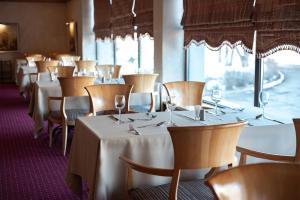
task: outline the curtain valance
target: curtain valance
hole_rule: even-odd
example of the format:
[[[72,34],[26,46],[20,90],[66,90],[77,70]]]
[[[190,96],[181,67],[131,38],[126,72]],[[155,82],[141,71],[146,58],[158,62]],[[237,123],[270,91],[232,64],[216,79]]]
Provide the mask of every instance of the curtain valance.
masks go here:
[[[188,46],[192,42],[200,43],[205,42],[210,46],[216,48],[220,47],[225,40],[234,46],[241,43],[251,52],[253,42],[254,28],[252,21],[253,4],[253,0],[184,0],[184,13],[182,21],[185,36],[184,37],[185,46]]]
[[[137,26],[137,30],[139,35],[148,34],[152,37],[153,37],[153,0],[135,0],[135,14],[136,12],[135,23],[133,23]]]
[[[108,0],[94,0],[94,33],[95,31],[96,38],[101,39],[110,38],[111,36],[111,24],[110,20],[111,16],[111,10],[110,1]]]
[[[265,57],[279,50],[292,50],[296,51],[300,53],[300,0],[256,0],[255,11],[254,19],[253,19],[255,27],[257,31],[256,44],[256,48],[257,56],[261,58]]]
[[[112,3],[112,11],[111,24],[112,30],[114,37],[121,36],[119,37],[124,37],[128,35],[132,36],[133,37],[134,30],[133,25],[133,14],[132,12],[133,0],[113,0]]]

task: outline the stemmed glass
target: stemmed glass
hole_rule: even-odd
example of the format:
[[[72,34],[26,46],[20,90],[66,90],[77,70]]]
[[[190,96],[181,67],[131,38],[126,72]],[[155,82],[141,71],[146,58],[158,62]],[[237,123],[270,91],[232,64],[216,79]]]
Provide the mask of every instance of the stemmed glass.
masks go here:
[[[175,95],[170,95],[172,96],[167,96],[166,99],[166,104],[168,111],[169,109],[170,115],[170,119],[168,123],[167,124],[171,126],[174,125],[172,118],[172,113],[176,108],[176,99]]]
[[[125,96],[123,95],[116,95],[115,98],[115,108],[118,109],[118,113],[119,115],[118,120],[118,124],[121,124],[121,110],[124,109],[126,100],[125,101]]]
[[[213,89],[211,95],[211,99],[214,101],[215,105],[215,115],[218,115],[218,103],[221,101],[222,97],[222,91],[219,89]]]
[[[268,103],[269,99],[270,96],[268,92],[262,91],[259,93],[259,100],[260,104],[262,107],[262,118],[265,118],[265,107]]]

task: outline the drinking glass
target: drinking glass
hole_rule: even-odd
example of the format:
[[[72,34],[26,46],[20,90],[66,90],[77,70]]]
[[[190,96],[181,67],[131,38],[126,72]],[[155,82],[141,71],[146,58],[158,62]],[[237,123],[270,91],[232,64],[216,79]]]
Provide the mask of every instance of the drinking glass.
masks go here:
[[[167,124],[171,126],[174,125],[172,118],[172,113],[176,108],[176,99],[175,95],[171,95],[173,96],[167,96],[166,99],[166,104],[168,111],[169,109],[170,115],[170,119],[168,123]]]
[[[109,71],[109,77],[111,83],[112,81],[112,80],[114,72],[114,67],[111,67]]]
[[[259,100],[260,104],[262,107],[262,118],[265,118],[265,107],[268,103],[269,99],[269,95],[270,96],[268,92],[262,91],[259,93]]]
[[[116,95],[115,98],[115,108],[119,110],[118,111],[119,116],[118,118],[119,120],[118,119],[118,124],[121,124],[121,110],[124,109],[126,100],[125,101],[125,96],[123,95]]]
[[[218,115],[218,103],[221,101],[222,97],[222,91],[219,89],[213,89],[211,95],[211,99],[214,101],[215,105],[215,115]]]

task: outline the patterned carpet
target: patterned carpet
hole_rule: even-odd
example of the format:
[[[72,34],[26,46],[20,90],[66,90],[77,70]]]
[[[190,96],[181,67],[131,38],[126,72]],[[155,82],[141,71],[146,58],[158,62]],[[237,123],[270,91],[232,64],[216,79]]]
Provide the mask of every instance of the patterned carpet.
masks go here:
[[[34,125],[32,119],[27,115],[28,104],[19,94],[16,86],[12,85],[0,85],[0,199],[4,200],[8,199],[13,200],[30,200],[28,199],[37,200],[60,199],[65,200],[78,199],[68,188],[64,180],[67,164],[67,157],[63,157],[60,153],[60,142],[58,142],[51,148],[48,147],[48,137],[45,132],[35,141],[32,134]]]

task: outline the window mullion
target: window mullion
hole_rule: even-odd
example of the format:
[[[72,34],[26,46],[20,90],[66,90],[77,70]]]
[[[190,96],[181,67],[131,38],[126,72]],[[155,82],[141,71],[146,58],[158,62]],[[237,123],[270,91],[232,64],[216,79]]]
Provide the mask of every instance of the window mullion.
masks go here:
[[[260,107],[259,96],[259,94],[262,89],[263,72],[262,61],[261,59],[257,58],[255,60],[255,75],[254,92],[254,106],[259,107]]]

